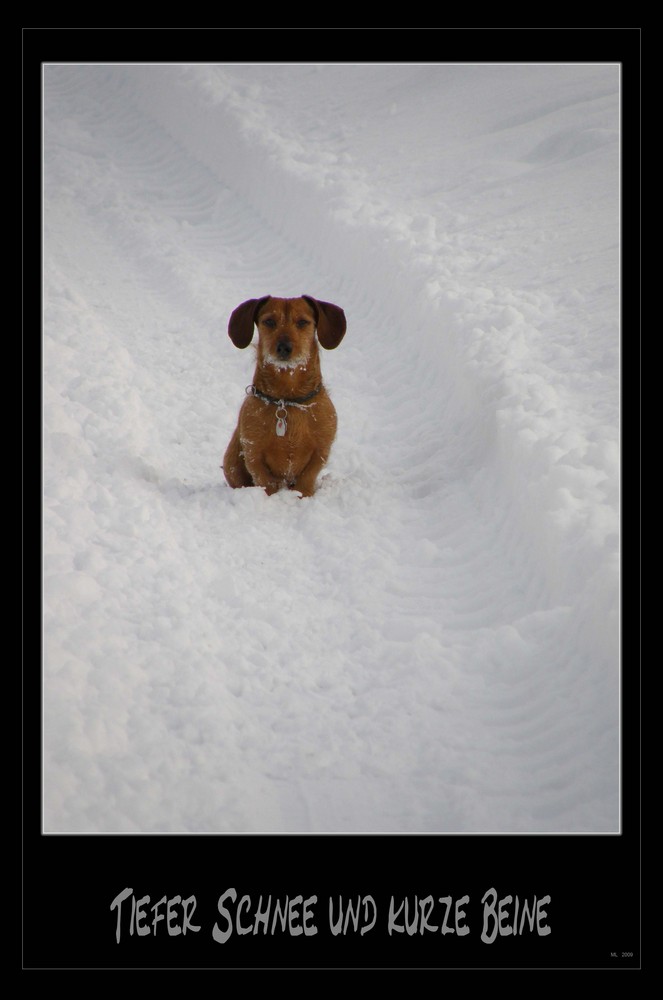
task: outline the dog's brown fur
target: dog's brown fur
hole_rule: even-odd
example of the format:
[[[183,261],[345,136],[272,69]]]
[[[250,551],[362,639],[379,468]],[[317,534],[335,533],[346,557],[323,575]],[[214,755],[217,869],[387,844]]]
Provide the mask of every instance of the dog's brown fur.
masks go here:
[[[242,405],[237,426],[224,456],[223,469],[226,480],[231,487],[259,486],[271,494],[284,487],[310,497],[315,492],[317,477],[327,461],[336,432],[337,422],[336,411],[322,382],[318,342],[326,349],[336,348],[347,330],[344,311],[333,304],[316,300],[309,296],[288,299],[267,297],[245,301],[232,312],[227,333],[238,348],[246,348],[252,341],[254,325],[258,328],[257,360],[252,387],[256,392],[285,403],[283,407],[250,394]],[[282,437],[276,434],[277,418],[285,416],[286,430]]]

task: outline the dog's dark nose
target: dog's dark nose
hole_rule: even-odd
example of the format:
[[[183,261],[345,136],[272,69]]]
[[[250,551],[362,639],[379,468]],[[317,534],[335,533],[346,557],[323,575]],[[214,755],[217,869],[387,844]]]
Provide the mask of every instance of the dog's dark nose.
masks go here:
[[[278,342],[276,349],[277,356],[281,359],[285,360],[289,357],[292,352],[292,346],[289,340],[283,339]]]

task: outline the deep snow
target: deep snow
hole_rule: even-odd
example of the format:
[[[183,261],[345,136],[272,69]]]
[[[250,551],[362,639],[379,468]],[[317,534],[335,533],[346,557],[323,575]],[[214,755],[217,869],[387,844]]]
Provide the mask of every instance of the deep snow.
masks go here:
[[[618,65],[46,65],[44,71],[44,830],[48,832],[616,832],[619,828],[619,69]],[[227,316],[246,297],[305,293],[337,303],[347,311],[349,333],[337,351],[323,353],[323,373],[339,415],[339,431],[327,473],[315,498],[228,489],[218,468],[253,369],[253,351],[237,352],[226,335]]]

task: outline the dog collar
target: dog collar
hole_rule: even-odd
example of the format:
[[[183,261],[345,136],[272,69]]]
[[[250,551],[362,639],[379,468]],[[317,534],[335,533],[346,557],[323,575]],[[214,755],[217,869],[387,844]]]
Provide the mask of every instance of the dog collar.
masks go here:
[[[293,406],[301,408],[307,408],[303,405],[319,393],[323,385],[321,384],[309,394],[303,397],[289,399],[272,397],[259,391],[253,384],[246,387],[246,393],[260,399],[277,407],[275,414],[276,421],[275,430],[276,435],[280,437],[286,436],[287,428],[287,406]]]
[[[264,401],[281,407],[290,405],[298,406],[303,405],[319,393],[323,385],[321,384],[309,394],[303,397],[289,399],[272,397],[259,391],[252,383],[245,390],[247,395],[252,395]]]

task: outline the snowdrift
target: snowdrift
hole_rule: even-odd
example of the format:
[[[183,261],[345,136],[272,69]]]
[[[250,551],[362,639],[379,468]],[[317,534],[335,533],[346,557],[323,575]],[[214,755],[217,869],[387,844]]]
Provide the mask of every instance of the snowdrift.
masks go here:
[[[617,832],[619,828],[619,69],[615,66],[46,66],[44,77],[44,830],[48,832]],[[339,432],[326,476],[315,498],[228,489],[218,467],[252,371],[252,352],[237,352],[224,332],[231,309],[249,296],[304,294],[341,304],[349,320],[345,341],[323,357],[323,374],[339,415]]]

